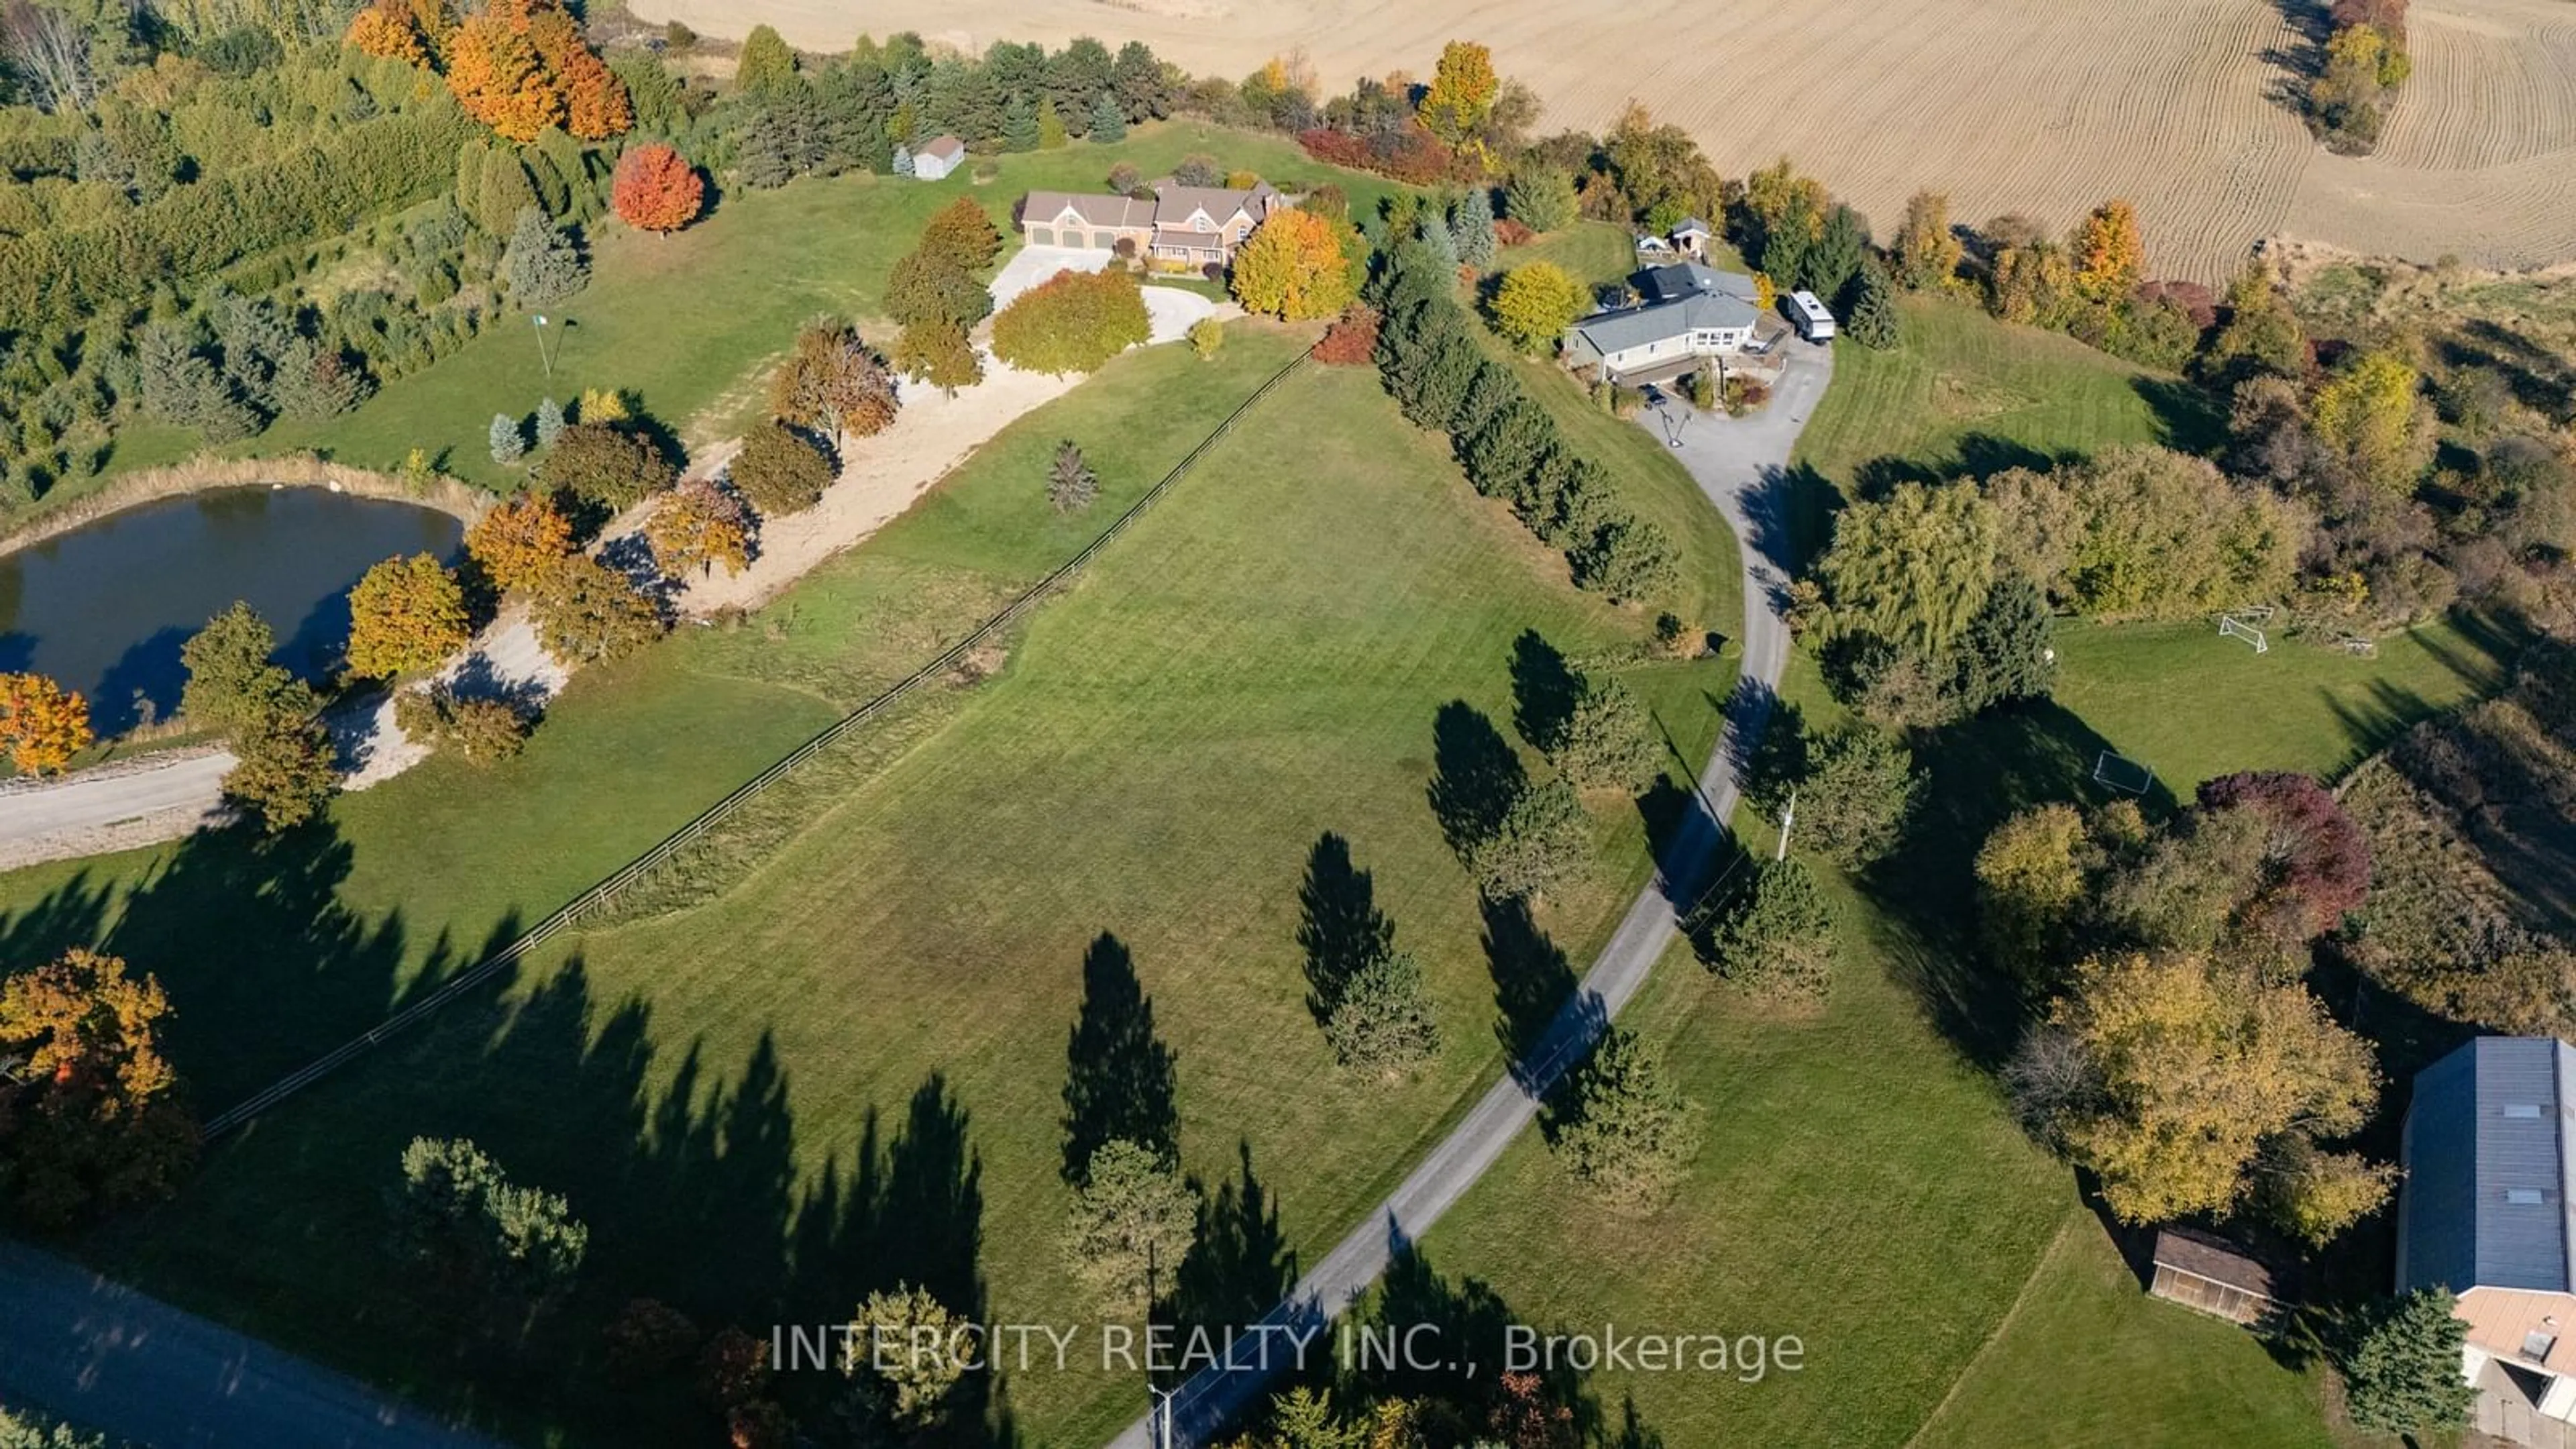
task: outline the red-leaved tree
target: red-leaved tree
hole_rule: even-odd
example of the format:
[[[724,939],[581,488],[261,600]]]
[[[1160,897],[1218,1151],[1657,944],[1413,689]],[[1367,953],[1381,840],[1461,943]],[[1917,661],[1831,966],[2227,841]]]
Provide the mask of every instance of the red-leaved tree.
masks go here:
[[[654,142],[628,151],[618,164],[613,181],[612,205],[619,218],[640,229],[667,234],[687,225],[699,215],[704,201],[704,183],[694,167],[671,146]]]
[[[2358,907],[2367,895],[2371,876],[2371,855],[2366,835],[2325,787],[2308,775],[2292,772],[2241,772],[2202,783],[2196,798],[2203,811],[2248,811],[2265,824],[2265,892],[2274,907],[2286,913],[2303,940],[2333,931],[2346,913]]]

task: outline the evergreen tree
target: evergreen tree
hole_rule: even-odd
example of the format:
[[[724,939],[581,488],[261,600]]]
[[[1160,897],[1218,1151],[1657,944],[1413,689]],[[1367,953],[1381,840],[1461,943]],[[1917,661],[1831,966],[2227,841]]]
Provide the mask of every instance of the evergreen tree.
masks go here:
[[[1132,40],[1120,48],[1112,67],[1111,86],[1125,119],[1131,123],[1167,115],[1170,101],[1170,87],[1162,64],[1144,43]]]
[[[1127,124],[1114,95],[1105,91],[1094,102],[1090,112],[1088,138],[1094,142],[1102,144],[1116,144],[1125,140]]]
[[[1098,486],[1097,476],[1087,463],[1079,447],[1071,440],[1061,442],[1049,471],[1047,491],[1050,500],[1059,513],[1079,511],[1088,507],[1096,498]]]
[[[1565,1088],[1563,1097],[1551,1110],[1552,1144],[1573,1174],[1612,1203],[1633,1208],[1653,1208],[1667,1199],[1679,1182],[1697,1148],[1697,1116],[1671,1081],[1663,1058],[1629,1030],[1614,1025],[1606,1028],[1592,1053]]]
[[[891,170],[894,175],[908,177],[915,175],[915,167],[911,151],[908,146],[897,144],[893,148],[891,156]]]
[[[1858,275],[1869,254],[1869,237],[1866,222],[1848,205],[1837,204],[1827,212],[1822,229],[1803,261],[1802,285],[1829,303],[1842,300],[1846,289]]]
[[[578,294],[587,284],[590,269],[567,232],[536,206],[521,209],[504,256],[503,272],[514,302],[524,309],[548,305]]]
[[[775,29],[766,23],[754,27],[746,37],[738,60],[735,79],[738,89],[749,96],[767,95],[794,84],[797,79],[797,63],[794,53]]]
[[[565,427],[565,418],[562,408],[550,395],[542,399],[535,413],[534,426],[536,445],[541,448],[550,446]]]
[[[1060,149],[1068,143],[1068,131],[1052,99],[1040,103],[1037,114],[1036,147],[1041,150]]]
[[[1892,284],[1881,264],[1873,259],[1864,262],[1851,288],[1852,300],[1841,330],[1856,342],[1876,350],[1892,348],[1901,341],[1901,318],[1894,301]]]
[[[525,441],[519,421],[505,414],[495,414],[487,433],[490,454],[496,464],[506,465],[517,462],[525,453]]]
[[[2418,1436],[2448,1432],[2467,1424],[2478,1390],[2459,1374],[2467,1326],[2456,1314],[2456,1299],[2446,1290],[2420,1289],[2377,1306],[2364,1330],[2340,1358],[2351,1416],[2361,1426]]]
[[[1505,212],[1509,217],[1536,232],[1556,232],[1572,226],[1579,217],[1578,195],[1572,175],[1560,168],[1545,166],[1526,166],[1514,172],[1505,194]]]
[[[1756,991],[1813,1001],[1822,999],[1830,986],[1835,937],[1833,915],[1812,873],[1796,858],[1765,861],[1756,866],[1750,888],[1702,922],[1693,922],[1692,932],[1710,968],[1729,981]]]
[[[1002,130],[1004,150],[1012,152],[1024,152],[1036,150],[1040,143],[1040,123],[1035,109],[1024,99],[1013,99],[1005,111]]]
[[[1448,221],[1449,236],[1460,263],[1481,272],[1491,265],[1495,254],[1494,218],[1489,191],[1480,184],[1469,188],[1450,210]]]
[[[2049,694],[2055,666],[2053,650],[2049,642],[2052,620],[2039,586],[2017,572],[1998,579],[1959,640],[1954,692],[1961,706],[1971,714],[2010,700],[2045,697]]]
[[[1438,1054],[1441,1037],[1424,986],[1422,968],[1408,952],[1376,951],[1342,982],[1339,998],[1324,1022],[1324,1033],[1338,1060],[1346,1067],[1389,1074]]]
[[[1615,787],[1633,791],[1646,789],[1659,777],[1663,754],[1645,707],[1622,682],[1614,679],[1585,682],[1550,758],[1567,777],[1583,788]]]
[[[1565,780],[1558,779],[1525,788],[1514,798],[1489,836],[1472,844],[1468,864],[1487,900],[1502,900],[1543,895],[1570,873],[1590,845],[1589,823],[1575,792]]]

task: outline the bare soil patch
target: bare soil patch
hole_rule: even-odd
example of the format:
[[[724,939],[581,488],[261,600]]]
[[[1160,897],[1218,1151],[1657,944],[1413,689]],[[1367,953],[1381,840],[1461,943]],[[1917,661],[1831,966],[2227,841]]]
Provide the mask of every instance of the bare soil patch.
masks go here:
[[[1303,48],[1330,89],[1394,70],[1425,75],[1445,40],[1468,35],[1492,45],[1501,70],[1534,86],[1548,107],[1543,126],[1604,127],[1631,95],[1694,132],[1721,169],[1739,174],[1787,153],[1888,229],[1915,188],[1947,188],[1963,220],[2020,210],[2058,229],[2107,196],[2138,204],[2156,273],[2215,282],[2232,270],[2257,238],[2294,233],[2365,252],[2428,260],[2450,252],[2477,266],[2525,266],[2576,257],[2576,9],[2560,0],[2437,0],[2410,11],[2420,59],[2378,157],[2330,157],[2274,94],[2304,44],[2275,0],[2081,0],[2054,6],[1995,6],[1971,0],[1825,0],[1789,7],[1758,0],[1670,0],[1573,12],[1548,0],[1424,0],[1394,8],[1367,0],[1286,0],[1258,6],[1195,0],[886,0],[863,18],[879,34],[903,28],[974,51],[996,40],[1141,39],[1192,71],[1241,77],[1273,55]],[[846,49],[856,20],[833,0],[642,0],[638,13],[733,37],[764,21],[807,48]]]

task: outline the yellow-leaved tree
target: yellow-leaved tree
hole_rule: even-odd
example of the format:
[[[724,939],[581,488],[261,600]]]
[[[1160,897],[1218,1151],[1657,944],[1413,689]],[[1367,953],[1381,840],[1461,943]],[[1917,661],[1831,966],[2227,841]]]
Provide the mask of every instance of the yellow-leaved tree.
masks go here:
[[[346,654],[349,670],[363,678],[385,679],[434,669],[467,642],[470,636],[462,591],[454,573],[427,552],[404,558],[390,559],[373,566],[350,592],[352,623]]]
[[[1294,321],[1336,316],[1354,297],[1339,237],[1327,218],[1299,209],[1277,212],[1264,222],[1237,252],[1232,271],[1232,287],[1237,301],[1249,311]]]
[[[77,691],[68,691],[47,676],[30,673],[0,674],[0,745],[8,748],[13,765],[22,774],[50,773],[65,768],[73,756],[93,742],[93,736],[86,699]]]
[[[2312,421],[2318,439],[2347,456],[2356,472],[2377,487],[2393,493],[2409,493],[2431,460],[2436,433],[2430,407],[2419,397],[2419,374],[2405,359],[2390,350],[2363,352],[2317,389],[2312,405]]]
[[[2078,226],[2069,248],[2075,262],[2077,288],[2095,301],[2113,302],[2130,295],[2143,276],[2143,240],[2133,206],[2125,200],[2112,200],[2095,209]]]
[[[2084,1087],[2056,1103],[2047,1124],[2075,1159],[2099,1175],[2105,1200],[2124,1222],[2147,1223],[2204,1213],[2224,1216],[2251,1202],[2312,1241],[2323,1242],[2384,1201],[2392,1175],[2386,1165],[2320,1147],[2319,1140],[2347,1136],[2368,1120],[2380,1083],[2368,1044],[2333,1021],[2304,985],[2185,953],[2129,953],[2085,961],[2040,1039],[2070,1053]]]
[[[1543,260],[1526,263],[1507,272],[1495,293],[1491,309],[1498,329],[1520,349],[1533,352],[1554,343],[1583,311],[1589,298],[1585,286],[1559,264]]]
[[[1468,41],[1450,41],[1444,47],[1418,113],[1425,126],[1451,146],[1460,146],[1478,136],[1492,111],[1501,86],[1488,46]]]

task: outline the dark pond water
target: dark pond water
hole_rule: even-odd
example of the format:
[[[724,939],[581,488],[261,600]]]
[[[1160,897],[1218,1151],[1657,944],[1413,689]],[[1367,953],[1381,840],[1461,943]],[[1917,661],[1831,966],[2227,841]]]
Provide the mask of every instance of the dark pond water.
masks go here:
[[[278,661],[310,678],[327,667],[348,631],[347,591],[371,565],[390,556],[428,551],[445,559],[457,552],[463,526],[450,515],[411,504],[346,496],[319,488],[230,488],[152,503],[107,517],[0,560],[0,671],[39,671],[87,694],[95,727],[103,736],[137,724],[147,700],[155,717],[166,717],[176,704],[184,678],[180,647],[206,620],[239,598],[267,619],[281,641]]]

